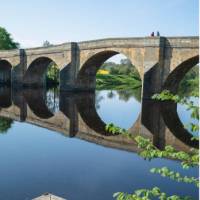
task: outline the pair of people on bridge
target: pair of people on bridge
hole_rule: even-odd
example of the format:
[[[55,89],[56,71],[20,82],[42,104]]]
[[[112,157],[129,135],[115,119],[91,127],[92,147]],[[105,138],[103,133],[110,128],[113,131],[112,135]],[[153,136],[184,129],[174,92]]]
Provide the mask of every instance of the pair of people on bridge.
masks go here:
[[[159,37],[160,35],[159,31],[157,31],[156,36]],[[154,37],[154,32],[152,32],[151,35],[151,37]]]

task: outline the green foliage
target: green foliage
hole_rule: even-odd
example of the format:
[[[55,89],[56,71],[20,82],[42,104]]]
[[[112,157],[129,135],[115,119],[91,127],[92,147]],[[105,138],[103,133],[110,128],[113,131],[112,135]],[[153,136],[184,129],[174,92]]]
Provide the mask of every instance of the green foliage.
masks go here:
[[[54,62],[51,62],[48,67],[46,74],[46,81],[47,85],[57,85],[59,82],[59,70],[57,66]],[[49,47],[53,45],[47,40],[46,39],[43,43],[43,47]]]
[[[199,91],[199,65],[197,65],[195,66],[187,72],[183,79],[181,81],[179,85],[178,94],[178,95],[182,97],[185,96],[191,96],[191,92],[196,92],[198,95]]]
[[[192,198],[188,197],[180,197],[176,195],[171,196],[167,196],[167,194],[161,191],[158,187],[155,187],[151,189],[140,189],[133,192],[135,193],[129,194],[121,192],[114,193],[113,196],[115,198],[118,200],[149,200],[153,199],[166,200],[188,200]]]
[[[126,135],[127,137],[128,133],[126,130],[126,129],[121,128],[116,126],[112,123],[108,124],[107,124],[105,128],[106,130],[107,131],[115,135],[116,134]]]
[[[181,164],[183,168],[184,169],[188,169],[190,167],[198,166],[199,164],[199,157],[198,150],[194,149],[193,149],[188,153],[182,151],[178,151],[173,148],[173,147],[169,145],[165,146],[165,150],[160,150],[156,147],[154,146],[150,140],[145,138],[141,136],[137,136],[135,137],[130,133],[126,130],[116,126],[115,125],[111,123],[106,125],[106,130],[114,134],[120,134],[132,139],[136,142],[138,147],[142,150],[139,154],[142,157],[149,160],[157,158],[169,158],[179,160],[181,160]],[[155,198],[160,199],[167,200],[174,199],[178,200],[183,199],[191,199],[188,197],[180,197],[176,195],[171,196],[167,197],[166,193],[161,192],[159,188],[155,187],[151,190],[145,189],[138,190],[133,193],[134,194],[129,194],[121,192],[116,193],[112,196],[118,200],[132,200],[155,199]],[[182,176],[177,172],[172,171],[166,167],[162,167],[164,168],[154,168],[150,170],[152,173],[156,173],[161,175],[163,177],[169,177],[169,178],[179,182],[182,182],[195,184],[195,186],[199,187],[199,183],[198,179],[194,177]]]
[[[7,118],[1,117],[0,118],[0,133],[6,133],[7,132],[10,127],[11,129],[11,126],[13,122],[13,120]]]
[[[2,27],[0,27],[0,50],[6,50],[15,49],[19,47],[19,44],[13,41],[13,39],[11,37],[10,33],[8,33],[6,29]]]
[[[97,74],[96,77],[96,88],[99,89],[119,89],[117,90],[124,89],[131,89],[140,88],[141,86],[141,81],[137,79],[138,78],[133,75],[128,76],[126,75],[110,75],[112,74],[105,75]]]
[[[199,162],[198,152],[194,149],[189,153],[188,153],[181,151],[177,151],[171,146],[165,146],[165,148],[164,150],[160,150],[155,147],[150,141],[149,139],[144,138],[140,136],[137,136],[135,139],[138,145],[138,147],[143,149],[141,153],[140,151],[140,156],[141,156],[146,159],[150,160],[156,158],[166,158],[177,159],[182,161],[181,163],[184,169],[195,166],[198,166]]]
[[[101,69],[109,70],[110,74],[115,75],[134,75],[139,80],[140,80],[140,76],[137,70],[136,69],[132,64],[129,59],[121,59],[120,63],[118,64],[117,64],[113,62],[105,62],[101,67]]]
[[[152,99],[163,101],[169,100],[176,101],[174,102],[179,103],[183,100],[177,95],[172,94],[169,90],[163,90],[162,92],[158,94],[154,94],[152,97]]]
[[[58,84],[59,82],[59,70],[57,66],[57,64],[56,66],[53,62],[51,63],[50,64],[47,70],[46,77],[47,84],[49,83]]]
[[[129,138],[134,140],[137,144],[140,149],[142,149],[142,151],[138,154],[142,157],[149,160],[157,158],[168,158],[180,160],[182,161],[181,163],[184,169],[188,169],[190,167],[198,166],[199,162],[199,159],[198,152],[196,149],[192,149],[190,153],[188,153],[181,151],[177,151],[171,146],[167,145],[164,150],[160,150],[152,144],[152,142],[148,139],[141,136],[139,136],[133,137],[133,135],[124,129],[120,129],[122,128],[116,126],[112,123],[106,125],[106,131],[107,131],[113,134],[120,134],[125,136]]]
[[[199,180],[196,178],[195,177],[181,176],[181,174],[177,172],[175,172],[166,167],[161,167],[163,168],[153,168],[149,171],[152,173],[160,174],[163,177],[167,177],[171,179],[179,182],[192,183],[197,187],[199,187]]]
[[[142,157],[149,160],[157,158],[169,158],[181,161],[181,166],[182,164],[183,169],[187,169],[191,167],[199,166],[199,153],[197,149],[191,149],[189,153],[182,151],[178,151],[169,145],[165,146],[164,150],[161,150],[154,146],[150,140],[145,138],[141,136],[137,136],[135,137],[130,133],[126,130],[116,126],[113,124],[109,124],[105,127],[108,132],[115,134],[120,134],[134,140],[137,144],[137,146],[142,150],[138,153]],[[157,186],[152,189],[146,189],[136,190],[133,194],[129,194],[122,192],[116,193],[112,196],[118,200],[145,200],[156,199],[169,200],[192,199],[189,197],[180,197],[176,195],[171,196],[167,197],[165,193],[161,192]],[[187,98],[182,98],[177,95],[172,95],[167,89],[161,93],[153,95],[153,99],[164,101],[172,101],[186,105],[188,109],[192,111],[191,118],[195,119],[199,119],[198,106],[195,106],[193,102],[188,100]],[[193,177],[183,176],[179,173],[171,170],[166,167],[160,168],[152,168],[150,171],[153,173],[159,174],[163,177],[167,177],[175,181],[193,184],[197,187],[199,187],[199,182],[198,178]],[[192,130],[198,130],[198,124],[191,124]],[[198,140],[198,137],[193,137],[192,140]]]
[[[163,90],[160,94],[156,94],[152,96],[152,100],[153,99],[161,101],[167,101],[165,100],[172,101],[173,101],[180,104],[184,105],[188,108],[186,109],[191,111],[191,116],[189,116],[193,119],[199,120],[199,106],[195,105],[194,106],[194,102],[190,100],[186,97],[181,98],[179,95],[174,95],[168,90]],[[188,127],[191,131],[192,132],[198,131],[199,129],[199,125],[197,124],[191,123],[185,126]],[[194,97],[198,97],[198,92],[197,94],[194,90],[193,95]]]
[[[192,141],[197,140],[195,141],[199,141],[199,136],[193,136],[191,139]]]

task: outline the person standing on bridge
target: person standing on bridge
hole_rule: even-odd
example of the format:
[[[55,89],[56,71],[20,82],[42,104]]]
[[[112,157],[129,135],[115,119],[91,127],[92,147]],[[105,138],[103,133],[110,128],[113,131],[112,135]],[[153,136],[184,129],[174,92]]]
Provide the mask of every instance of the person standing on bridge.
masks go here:
[[[157,33],[157,37],[160,37],[160,34],[158,30]]]
[[[154,37],[154,32],[152,32],[151,35],[151,37]]]

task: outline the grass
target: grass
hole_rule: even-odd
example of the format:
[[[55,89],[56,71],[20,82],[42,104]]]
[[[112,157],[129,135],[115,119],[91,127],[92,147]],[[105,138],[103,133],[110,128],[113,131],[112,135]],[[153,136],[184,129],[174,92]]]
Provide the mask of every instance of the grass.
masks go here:
[[[133,75],[113,75],[109,74],[107,75],[97,74],[96,77],[96,88],[99,89],[135,89],[141,87],[141,80],[137,77]]]

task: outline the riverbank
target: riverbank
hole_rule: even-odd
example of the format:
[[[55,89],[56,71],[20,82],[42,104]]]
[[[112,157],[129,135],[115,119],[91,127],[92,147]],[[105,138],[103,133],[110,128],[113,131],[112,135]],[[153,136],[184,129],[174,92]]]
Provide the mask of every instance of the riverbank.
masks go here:
[[[137,77],[133,75],[116,75],[106,74],[108,75],[97,74],[96,77],[96,88],[99,89],[134,89],[138,88],[142,86],[141,81],[141,80]]]

